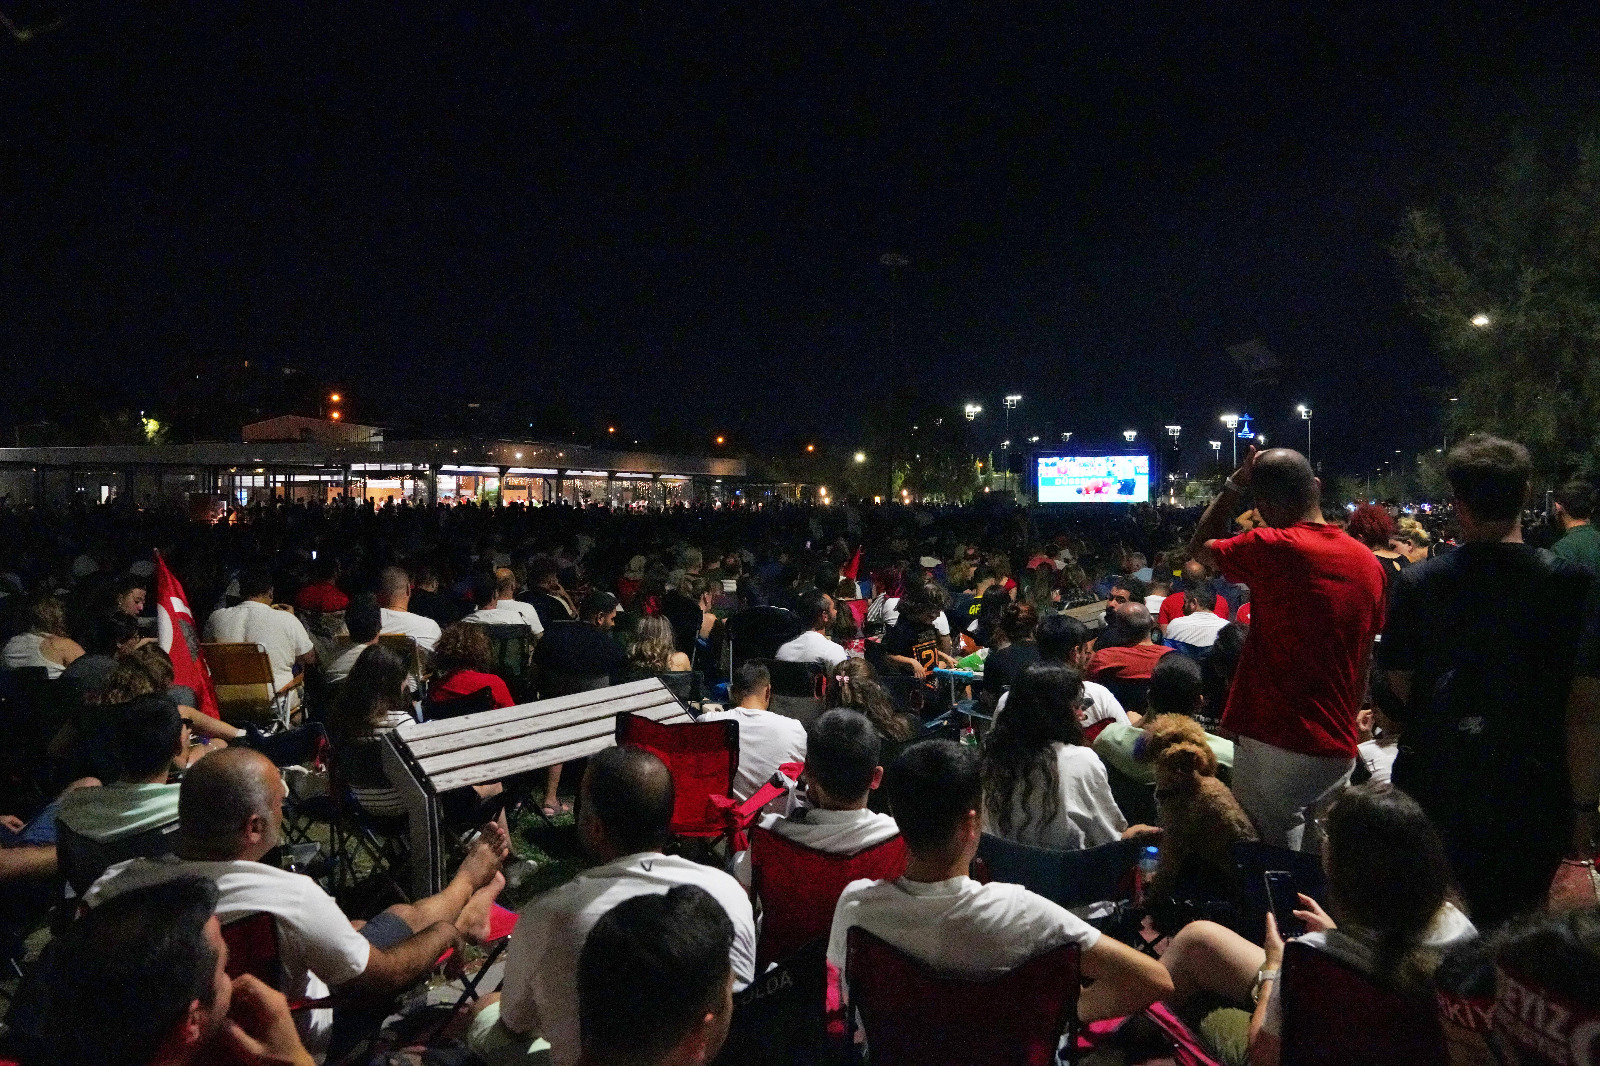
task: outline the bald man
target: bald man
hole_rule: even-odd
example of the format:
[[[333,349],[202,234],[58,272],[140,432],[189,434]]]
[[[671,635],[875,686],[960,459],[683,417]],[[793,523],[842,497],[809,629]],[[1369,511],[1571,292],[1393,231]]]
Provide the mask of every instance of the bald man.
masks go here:
[[[334,990],[360,993],[364,1002],[384,1004],[429,972],[443,950],[486,935],[491,903],[505,883],[499,869],[510,848],[503,829],[488,823],[445,891],[412,904],[395,905],[364,924],[350,922],[332,898],[311,878],[265,864],[260,860],[280,842],[285,787],[279,771],[267,758],[246,747],[234,747],[210,755],[189,769],[181,786],[178,809],[180,827],[174,855],[158,859],[136,859],[112,866],[84,897],[91,908],[121,893],[191,875],[211,879],[218,888],[217,916],[224,923],[267,911],[276,919],[283,974],[280,990],[292,1000],[321,998]],[[301,1036],[312,1052],[343,1050],[384,1019],[387,1005],[364,1009],[306,1011],[298,1014]]]
[[[669,770],[655,755],[638,748],[610,748],[591,758],[581,786],[579,835],[586,852],[599,863],[565,884],[537,897],[524,908],[508,949],[502,996],[486,997],[469,1033],[468,1046],[491,1066],[536,1062],[546,1066],[575,1066],[581,1049],[577,982],[579,958],[589,932],[603,916],[626,899],[663,893],[686,883],[703,889],[725,910],[735,933],[729,950],[735,990],[741,990],[754,979],[755,927],[751,902],[742,885],[721,870],[660,851],[669,842],[675,791]]]
[[[1374,639],[1382,626],[1384,581],[1378,562],[1365,547],[1325,521],[1320,506],[1320,483],[1305,456],[1287,448],[1257,452],[1253,447],[1204,514],[1191,542],[1192,557],[1251,589],[1251,624],[1223,717],[1224,727],[1238,734],[1232,788],[1266,844],[1319,852],[1322,838],[1312,815],[1346,784],[1357,755],[1356,715],[1365,693]],[[1230,517],[1241,510],[1247,493],[1265,524],[1224,540]]]
[[[1116,605],[1111,612],[1110,624],[1088,662],[1085,676],[1102,683],[1109,681],[1148,681],[1156,663],[1163,656],[1172,652],[1171,648],[1153,643],[1154,622],[1148,610],[1141,602],[1127,602]]]

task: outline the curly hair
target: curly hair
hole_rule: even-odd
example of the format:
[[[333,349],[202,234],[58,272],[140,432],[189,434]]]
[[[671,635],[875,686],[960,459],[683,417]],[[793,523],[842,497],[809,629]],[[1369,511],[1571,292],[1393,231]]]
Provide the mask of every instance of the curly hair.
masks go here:
[[[663,615],[654,615],[641,618],[636,629],[635,640],[628,653],[630,664],[645,671],[666,672],[670,669],[670,661],[676,650],[674,634],[670,621]]]
[[[1393,519],[1384,508],[1372,504],[1364,504],[1351,513],[1347,528],[1347,533],[1370,548],[1377,549],[1387,549],[1390,541],[1396,534],[1396,527]]]
[[[1084,733],[1076,711],[1083,694],[1083,679],[1077,670],[1057,663],[1037,663],[1029,667],[1012,687],[1004,713],[997,716],[983,745],[981,767],[987,820],[1004,836],[1011,837],[1031,827],[1036,809],[1048,808],[1038,826],[1047,827],[1062,813],[1059,795],[1060,781],[1054,744],[1082,745]],[[1019,809],[1022,813],[1020,823],[1013,816]]]
[[[836,705],[861,712],[872,724],[880,736],[892,741],[903,742],[911,739],[916,734],[916,720],[897,709],[889,693],[879,681],[873,668],[865,659],[852,657],[839,664],[834,671],[840,685]]]
[[[458,622],[445,627],[435,646],[432,661],[436,673],[444,679],[464,670],[488,672],[491,665],[491,647],[487,634],[480,624],[468,622]]]

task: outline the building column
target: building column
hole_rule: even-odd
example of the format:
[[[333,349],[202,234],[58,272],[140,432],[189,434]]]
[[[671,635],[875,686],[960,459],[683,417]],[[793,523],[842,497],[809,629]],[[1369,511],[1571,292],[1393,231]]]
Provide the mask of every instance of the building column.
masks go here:
[[[505,504],[505,496],[507,488],[507,480],[510,468],[507,466],[498,466],[499,481],[496,504],[497,508],[504,508]]]
[[[567,469],[558,469],[556,473],[554,484],[555,488],[554,499],[552,502],[558,502],[562,500],[563,496],[563,490],[565,477],[567,473]]]
[[[427,468],[426,485],[427,504],[431,509],[438,506],[438,486],[439,464],[429,464]]]

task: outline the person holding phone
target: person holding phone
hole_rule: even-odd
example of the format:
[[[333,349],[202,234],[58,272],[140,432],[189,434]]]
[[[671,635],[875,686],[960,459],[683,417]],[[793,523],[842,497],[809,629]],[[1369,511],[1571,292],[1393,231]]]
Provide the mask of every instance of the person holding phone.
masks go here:
[[[1454,903],[1451,874],[1440,835],[1416,801],[1391,785],[1366,785],[1346,790],[1327,812],[1324,859],[1328,888],[1328,910],[1303,892],[1285,900],[1293,882],[1267,875],[1274,913],[1288,911],[1308,930],[1299,940],[1371,976],[1379,985],[1423,996],[1429,993],[1433,973],[1450,947],[1478,935],[1475,926]],[[1209,1014],[1200,1027],[1221,1050],[1246,1048],[1252,1066],[1275,1066],[1279,1061],[1282,1008],[1277,986],[1285,949],[1278,920],[1269,912],[1265,944],[1259,947],[1221,925],[1200,920],[1182,928],[1161,960],[1173,978],[1174,993],[1168,1002],[1178,1008],[1198,993],[1210,993],[1241,1005]]]

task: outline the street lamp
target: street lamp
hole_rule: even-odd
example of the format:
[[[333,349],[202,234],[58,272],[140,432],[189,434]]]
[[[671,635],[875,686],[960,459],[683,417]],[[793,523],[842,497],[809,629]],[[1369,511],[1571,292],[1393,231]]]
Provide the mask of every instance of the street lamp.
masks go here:
[[[1214,454],[1214,463],[1220,464],[1220,455],[1221,441],[1211,440],[1208,443],[1212,449]]]
[[[1137,431],[1132,429],[1123,431],[1124,438],[1129,444],[1133,443],[1137,436]]]
[[[1306,431],[1306,454],[1309,462],[1311,454],[1311,436],[1313,411],[1310,407],[1304,404],[1299,404],[1296,409],[1302,419],[1305,423]]]
[[[1074,434],[1070,431],[1060,433],[1062,443],[1068,443]]]
[[[861,451],[854,452],[853,458],[855,463],[862,464],[866,462],[867,457],[865,453]]]
[[[964,412],[966,420],[971,421],[975,420],[976,416],[982,413],[982,406],[974,403],[967,403],[964,407]]]
[[[1019,394],[1007,394],[1003,399],[1006,412],[1005,425],[1006,440],[1002,442],[1002,449],[1005,460],[1005,466],[1006,486],[1008,491],[1012,490],[1012,485],[1009,458],[1009,419],[1012,410],[1017,407],[1023,397]]]
[[[1237,468],[1237,428],[1241,417],[1230,413],[1220,416],[1221,423],[1230,430],[1230,436],[1233,442],[1232,447],[1232,459],[1234,467]]]
[[[1492,325],[1493,321],[1490,315],[1483,312],[1479,312],[1471,317],[1469,321],[1472,326],[1479,329],[1485,329]]]

